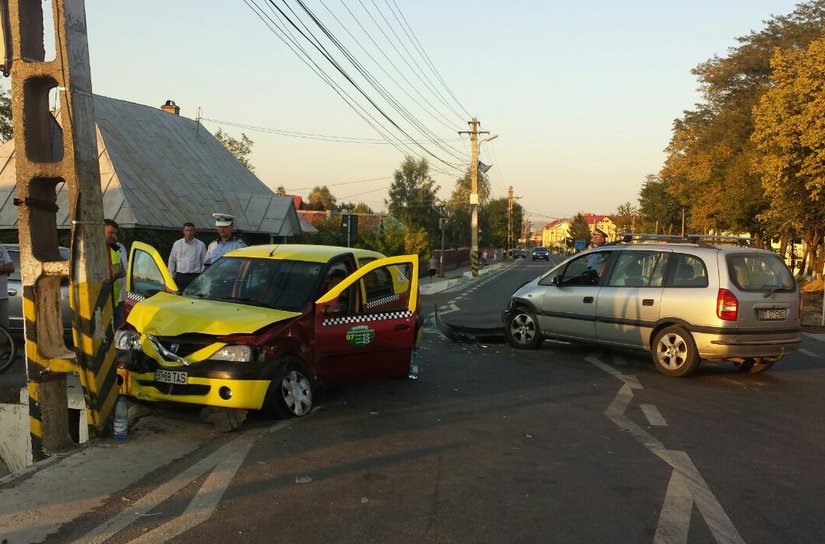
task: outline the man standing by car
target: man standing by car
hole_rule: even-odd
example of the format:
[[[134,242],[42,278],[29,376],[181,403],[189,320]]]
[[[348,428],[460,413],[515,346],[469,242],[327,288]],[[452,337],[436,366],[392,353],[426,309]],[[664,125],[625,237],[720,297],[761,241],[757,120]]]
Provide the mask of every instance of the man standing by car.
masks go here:
[[[117,239],[119,228],[118,223],[111,219],[104,219],[104,234],[106,244],[110,251],[110,255],[112,270],[114,312],[113,317],[114,327],[117,328],[123,323],[125,295],[125,280],[128,255],[123,245],[118,243]]]
[[[232,215],[220,213],[212,213],[215,219],[215,223],[219,236],[217,240],[212,241],[208,247],[203,265],[207,266],[211,265],[226,253],[235,249],[246,247],[246,244],[240,239],[233,236],[234,226],[234,218]]]
[[[206,246],[202,241],[194,237],[195,233],[195,227],[193,223],[187,221],[183,226],[184,237],[174,242],[168,260],[168,269],[179,289],[183,289],[204,270],[204,261],[206,257]]]
[[[13,262],[4,246],[0,245],[0,324],[8,330],[9,326],[8,302],[8,276],[13,273],[15,268]],[[11,347],[7,344],[0,343],[0,355],[7,354]],[[2,340],[5,341],[5,335]]]

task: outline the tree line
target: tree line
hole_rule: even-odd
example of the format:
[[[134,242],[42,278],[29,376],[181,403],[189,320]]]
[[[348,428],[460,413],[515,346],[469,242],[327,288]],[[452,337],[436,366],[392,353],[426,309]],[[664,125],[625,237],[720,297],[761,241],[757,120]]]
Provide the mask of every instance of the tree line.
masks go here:
[[[771,17],[763,27],[737,39],[738,44],[724,56],[716,56],[700,64],[692,71],[700,83],[701,100],[674,122],[666,160],[659,174],[648,176],[641,189],[639,199],[640,228],[680,232],[683,209],[688,232],[749,233],[760,244],[779,239],[783,255],[789,242],[803,240],[809,250],[803,272],[812,272],[821,266],[822,243],[825,232],[825,0],[814,0],[797,6],[791,14]]]

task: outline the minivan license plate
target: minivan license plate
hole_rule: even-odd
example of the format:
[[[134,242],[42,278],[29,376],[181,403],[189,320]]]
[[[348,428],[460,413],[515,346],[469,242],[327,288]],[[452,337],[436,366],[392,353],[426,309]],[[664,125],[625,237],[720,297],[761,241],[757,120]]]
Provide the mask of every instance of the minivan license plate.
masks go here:
[[[187,372],[173,371],[158,369],[155,373],[155,381],[157,382],[175,384],[187,384]]]
[[[758,320],[782,320],[786,319],[786,309],[758,309]]]

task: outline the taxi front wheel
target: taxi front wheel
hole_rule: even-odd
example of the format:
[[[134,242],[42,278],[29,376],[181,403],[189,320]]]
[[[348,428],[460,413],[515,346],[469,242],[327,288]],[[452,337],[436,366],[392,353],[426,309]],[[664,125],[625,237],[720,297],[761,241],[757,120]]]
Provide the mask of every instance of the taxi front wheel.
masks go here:
[[[308,415],[314,406],[315,388],[309,374],[300,360],[293,357],[286,357],[278,364],[271,383],[267,392],[265,403],[265,412],[271,416],[282,418],[302,417]]]

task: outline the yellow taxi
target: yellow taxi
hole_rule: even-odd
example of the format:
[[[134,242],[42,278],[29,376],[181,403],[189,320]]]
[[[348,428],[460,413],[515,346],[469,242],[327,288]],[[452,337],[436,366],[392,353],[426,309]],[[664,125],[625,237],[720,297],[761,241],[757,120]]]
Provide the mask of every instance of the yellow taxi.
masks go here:
[[[157,251],[147,244],[136,242],[132,245],[127,274],[127,322],[116,334],[121,391],[141,401],[172,402],[228,408],[261,410],[276,417],[301,417],[314,408],[318,387],[356,378],[408,377],[418,324],[418,255],[390,257],[368,250],[329,246],[288,244],[255,246],[229,251],[180,292]]]

